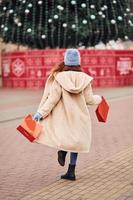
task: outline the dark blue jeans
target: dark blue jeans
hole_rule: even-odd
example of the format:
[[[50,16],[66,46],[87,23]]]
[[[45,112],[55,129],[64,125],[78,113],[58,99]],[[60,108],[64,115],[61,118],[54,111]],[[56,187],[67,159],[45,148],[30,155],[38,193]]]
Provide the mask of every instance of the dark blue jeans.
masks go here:
[[[76,165],[78,154],[78,153],[71,152],[70,155],[70,164],[72,165]]]

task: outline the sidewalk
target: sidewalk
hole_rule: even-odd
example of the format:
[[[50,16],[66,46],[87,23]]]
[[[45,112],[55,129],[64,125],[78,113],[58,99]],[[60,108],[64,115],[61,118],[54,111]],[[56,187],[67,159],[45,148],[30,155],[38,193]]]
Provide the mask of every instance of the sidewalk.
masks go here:
[[[72,200],[133,200],[133,147],[131,147],[119,153],[112,157],[100,162],[93,166],[85,168],[78,176],[76,182],[73,182],[64,180],[60,180],[31,194],[26,197],[20,200],[63,200],[67,199]]]
[[[132,184],[133,180],[132,172],[133,164],[132,160],[133,131],[133,87],[126,87],[124,88],[117,88],[95,89],[95,94],[103,95],[108,101],[110,105],[110,110],[107,124],[98,122],[95,113],[96,106],[90,108],[90,110],[92,121],[93,132],[92,137],[92,145],[89,154],[79,154],[77,166],[77,181],[73,183],[60,180],[60,175],[65,173],[70,158],[67,156],[66,166],[63,169],[57,162],[57,152],[55,149],[42,145],[29,143],[24,137],[17,132],[16,127],[27,113],[35,113],[43,92],[42,90],[34,90],[2,89],[0,91],[0,108],[1,112],[0,117],[0,178],[0,200],[19,200],[23,198],[28,198],[27,195],[31,195],[29,199],[38,198],[39,196],[31,193],[37,192],[44,196],[47,190],[47,198],[55,198],[62,200],[65,196],[60,197],[59,191],[65,192],[71,196],[66,199],[74,198],[78,200],[89,200],[86,194],[87,192],[90,196],[90,189],[93,188],[91,192],[91,200],[93,200],[92,193],[96,198],[95,190],[98,196],[95,200],[103,200],[105,199],[100,199],[102,194],[107,194],[111,191],[118,193],[118,197],[122,198],[117,200],[124,200],[122,195],[133,195]],[[114,200],[117,198],[111,199],[108,197],[104,200]],[[133,200],[132,196],[127,200]],[[114,173],[120,172],[119,176]],[[66,191],[68,187],[71,192]],[[73,188],[77,188],[78,189],[74,191]],[[112,163],[112,155],[114,157]],[[56,190],[58,195],[55,195]],[[97,191],[99,187],[100,192]],[[54,196],[51,190],[53,190]],[[44,198],[40,197],[40,200]]]

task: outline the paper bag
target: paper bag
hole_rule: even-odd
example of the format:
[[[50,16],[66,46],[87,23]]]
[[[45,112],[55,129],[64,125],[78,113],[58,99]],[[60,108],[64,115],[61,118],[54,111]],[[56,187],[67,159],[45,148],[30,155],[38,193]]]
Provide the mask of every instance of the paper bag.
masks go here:
[[[99,121],[102,122],[106,122],[107,120],[108,113],[109,109],[109,106],[104,97],[102,97],[102,101],[98,106],[96,110],[96,115]]]
[[[31,142],[32,142],[37,138],[38,138],[42,129],[42,125],[38,122],[34,120],[33,120],[31,115],[27,115],[29,116],[26,116],[22,122],[17,128],[18,131],[22,134]]]

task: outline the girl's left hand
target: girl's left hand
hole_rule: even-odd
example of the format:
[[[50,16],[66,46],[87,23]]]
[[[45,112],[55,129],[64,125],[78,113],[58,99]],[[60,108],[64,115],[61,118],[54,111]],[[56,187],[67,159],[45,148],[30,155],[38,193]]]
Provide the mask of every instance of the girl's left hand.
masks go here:
[[[38,112],[37,112],[33,117],[34,120],[39,121],[44,117]]]

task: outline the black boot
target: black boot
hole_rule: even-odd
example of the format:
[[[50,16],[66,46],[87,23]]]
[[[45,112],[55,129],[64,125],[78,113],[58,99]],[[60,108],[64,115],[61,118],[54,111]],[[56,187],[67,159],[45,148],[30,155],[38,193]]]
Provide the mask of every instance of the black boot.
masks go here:
[[[67,152],[65,151],[60,150],[59,152],[58,150],[58,161],[61,166],[64,166],[65,164],[65,160]]]
[[[61,179],[65,179],[74,181],[75,179],[76,181],[75,170],[76,165],[73,165],[69,164],[69,166],[68,170],[66,174],[61,176]]]

